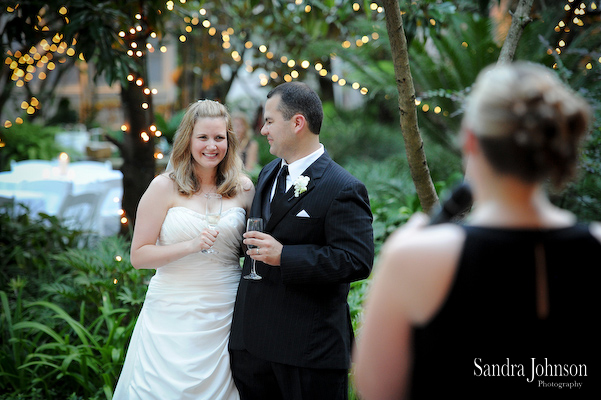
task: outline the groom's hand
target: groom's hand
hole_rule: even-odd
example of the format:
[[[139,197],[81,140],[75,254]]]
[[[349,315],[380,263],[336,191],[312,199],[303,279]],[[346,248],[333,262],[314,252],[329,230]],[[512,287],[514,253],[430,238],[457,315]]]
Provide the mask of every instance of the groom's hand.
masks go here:
[[[252,231],[244,233],[244,239],[243,243],[248,246],[253,245],[258,247],[252,248],[248,248],[246,254],[250,256],[253,259],[272,266],[279,266],[281,261],[281,256],[283,245],[269,234],[256,231]]]

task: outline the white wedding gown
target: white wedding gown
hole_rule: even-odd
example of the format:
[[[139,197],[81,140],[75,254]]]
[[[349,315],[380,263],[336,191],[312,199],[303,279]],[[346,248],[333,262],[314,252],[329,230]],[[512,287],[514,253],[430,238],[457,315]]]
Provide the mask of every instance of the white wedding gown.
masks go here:
[[[151,279],[143,306],[134,329],[122,371],[113,398],[117,400],[161,400],[240,399],[231,375],[228,348],[228,343],[234,304],[241,273],[239,259],[242,237],[245,227],[245,210],[237,207],[223,212],[218,228],[219,234],[213,248],[220,253],[212,254],[195,253],[159,268]],[[183,206],[169,209],[160,233],[159,244],[164,245],[185,241],[198,235],[206,226],[206,217]]]

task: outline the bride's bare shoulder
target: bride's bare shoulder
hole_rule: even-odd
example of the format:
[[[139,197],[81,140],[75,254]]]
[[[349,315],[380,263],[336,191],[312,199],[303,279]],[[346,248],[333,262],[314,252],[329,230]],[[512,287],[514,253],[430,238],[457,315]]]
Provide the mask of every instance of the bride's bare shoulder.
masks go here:
[[[146,192],[150,193],[154,195],[163,195],[163,196],[177,193],[176,183],[171,179],[167,173],[163,173],[154,177],[149,186]]]
[[[168,187],[173,187],[175,182],[173,180],[166,171],[163,173],[156,176],[155,177],[151,183],[151,184],[165,188]]]

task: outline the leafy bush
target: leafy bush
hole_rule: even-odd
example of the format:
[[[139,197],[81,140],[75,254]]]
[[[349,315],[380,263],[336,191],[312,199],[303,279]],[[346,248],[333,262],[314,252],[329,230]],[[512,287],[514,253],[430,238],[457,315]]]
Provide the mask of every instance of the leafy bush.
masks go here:
[[[75,246],[81,237],[81,233],[63,227],[56,217],[41,214],[36,218],[32,218],[26,213],[19,213],[10,205],[0,207],[0,269],[0,290],[7,290],[6,284],[13,278],[20,276],[25,276],[35,284],[28,287],[30,296],[36,296],[41,282],[58,279],[64,271],[54,269],[51,261],[51,257]]]
[[[186,111],[185,109],[177,112],[171,118],[167,119],[162,115],[158,113],[155,113],[155,124],[158,130],[162,131],[162,137],[166,138],[169,144],[172,146],[174,137]]]
[[[346,111],[334,108],[333,103],[324,103],[324,120],[320,139],[324,144],[331,157],[339,164],[345,165],[354,160],[371,161],[384,159],[404,152],[404,143],[398,123],[390,123],[390,121],[382,121],[378,118],[377,111],[364,109],[358,114],[357,110]]]
[[[572,182],[561,193],[552,195],[552,201],[560,207],[568,209],[577,215],[579,220],[587,222],[601,220],[601,128],[597,128],[586,142],[580,162],[580,169],[577,179]]]
[[[55,135],[60,131],[59,127],[37,125],[25,121],[21,124],[16,124],[8,128],[0,128],[0,141],[4,146],[0,152],[0,171],[9,170],[11,160],[17,161],[31,159],[39,159],[50,160],[56,158],[60,152],[60,150],[55,141]]]
[[[61,226],[56,218],[41,214],[38,219],[32,219],[26,214],[19,214],[10,205],[0,210],[0,286],[0,303],[1,307],[0,324],[0,398],[12,398],[9,393],[31,393],[33,399],[49,398],[50,392],[42,393],[37,397],[36,391],[30,391],[30,376],[27,370],[22,368],[28,354],[34,351],[40,343],[40,335],[29,337],[18,328],[18,324],[24,321],[43,321],[48,315],[34,315],[25,305],[29,302],[40,298],[41,286],[46,282],[58,279],[65,273],[65,269],[52,263],[52,257],[66,250],[77,242],[79,234]]]
[[[49,398],[82,399],[110,398],[125,356],[125,351],[145,294],[148,280],[153,271],[142,271],[132,268],[129,262],[129,241],[121,237],[108,237],[84,249],[70,246],[68,238],[73,234],[48,217],[38,221],[0,214],[3,219],[0,237],[4,243],[11,231],[17,239],[27,232],[31,234],[27,246],[9,252],[6,245],[1,250],[10,257],[3,257],[3,284],[0,290],[1,315],[0,320],[0,399],[45,399]]]

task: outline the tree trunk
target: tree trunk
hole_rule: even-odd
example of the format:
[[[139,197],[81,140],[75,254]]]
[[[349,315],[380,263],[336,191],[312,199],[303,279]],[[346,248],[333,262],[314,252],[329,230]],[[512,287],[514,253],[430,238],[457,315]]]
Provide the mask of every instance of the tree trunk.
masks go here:
[[[2,118],[2,110],[4,110],[4,106],[11,97],[12,91],[15,86],[11,79],[12,72],[5,63],[0,69],[0,89],[0,121],[3,125],[5,118]]]
[[[154,140],[154,136],[149,128],[153,123],[153,118],[151,98],[143,93],[143,89],[132,82],[122,88],[121,95],[126,124],[128,128],[123,137],[123,141],[118,144],[123,160],[121,170],[123,174],[123,195],[122,206],[129,224],[133,229],[138,204],[140,199],[155,175]],[[145,102],[149,104],[148,109],[144,109],[140,106]],[[122,233],[128,232],[129,228],[123,225]]]
[[[410,172],[415,186],[420,203],[424,212],[428,213],[438,205],[438,198],[428,167],[422,139],[418,128],[417,111],[415,104],[415,90],[410,69],[409,62],[407,43],[402,22],[398,0],[383,0],[384,4],[387,30],[390,42],[392,56],[399,97],[400,124],[405,145]]]
[[[520,0],[514,13],[511,13],[512,17],[512,21],[500,53],[497,63],[498,65],[512,62],[517,48],[518,43],[525,28],[532,20],[530,17],[530,12],[534,0]]]

